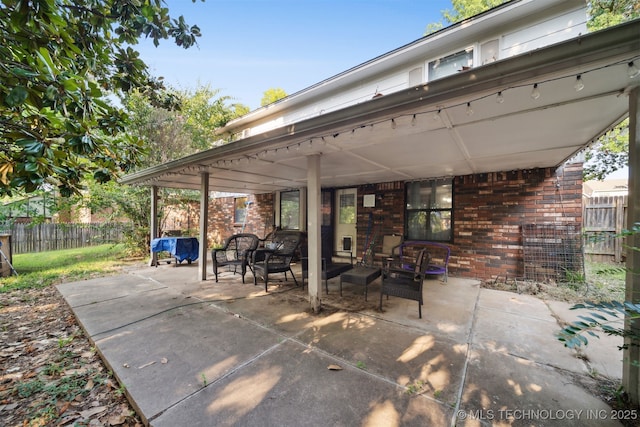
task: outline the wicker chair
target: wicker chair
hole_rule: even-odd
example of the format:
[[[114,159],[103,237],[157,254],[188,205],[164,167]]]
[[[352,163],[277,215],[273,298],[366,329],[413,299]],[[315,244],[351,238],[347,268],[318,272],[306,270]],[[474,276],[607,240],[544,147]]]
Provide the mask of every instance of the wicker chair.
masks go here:
[[[426,267],[429,263],[430,256],[426,250],[422,248],[417,254],[415,259],[408,259],[396,258],[386,260],[382,274],[382,283],[380,297],[380,304],[379,308],[382,312],[382,303],[383,295],[392,296],[418,301],[419,318],[422,318],[421,307],[423,303],[423,297],[422,293]]]
[[[254,285],[257,285],[257,281],[258,277],[263,278],[265,285],[265,292],[268,292],[268,282],[270,274],[279,273],[284,273],[286,282],[287,278],[287,272],[290,272],[296,285],[299,286],[291,267],[291,262],[297,255],[298,249],[303,239],[303,233],[299,231],[279,230],[272,239],[272,243],[263,249],[261,248],[252,252],[251,265],[254,276]]]
[[[218,282],[218,267],[229,266],[233,266],[233,273],[237,273],[237,268],[240,266],[243,284],[245,281],[245,276],[247,268],[251,269],[250,261],[251,255],[258,247],[259,239],[256,235],[247,233],[239,233],[231,236],[227,238],[222,248],[219,248],[211,250],[213,269],[215,276],[215,281]]]

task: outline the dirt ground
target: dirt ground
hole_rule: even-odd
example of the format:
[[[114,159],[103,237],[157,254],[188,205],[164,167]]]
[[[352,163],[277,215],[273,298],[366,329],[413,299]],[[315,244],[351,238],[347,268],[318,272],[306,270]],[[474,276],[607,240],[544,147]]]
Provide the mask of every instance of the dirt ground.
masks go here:
[[[119,426],[130,427],[143,425],[129,404],[116,381],[106,369],[100,358],[83,332],[65,301],[53,286],[40,289],[20,290],[0,294],[0,426]]]

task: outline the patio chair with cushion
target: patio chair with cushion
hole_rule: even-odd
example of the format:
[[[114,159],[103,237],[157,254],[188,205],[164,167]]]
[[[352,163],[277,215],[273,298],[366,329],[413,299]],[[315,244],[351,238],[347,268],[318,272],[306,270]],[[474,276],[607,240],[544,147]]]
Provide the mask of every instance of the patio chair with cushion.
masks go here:
[[[384,264],[384,260],[398,255],[398,247],[402,242],[404,238],[400,235],[383,235],[382,246],[381,251],[374,253],[374,261],[377,261],[380,265]]]
[[[425,249],[421,249],[417,254],[414,260],[396,258],[385,260],[385,263],[382,274],[382,280],[379,309],[382,311],[382,303],[383,295],[390,296],[394,296],[417,301],[419,310],[419,318],[422,318],[421,307],[423,304],[423,285],[426,267],[429,263],[430,256]]]
[[[287,278],[287,272],[290,272],[297,287],[299,285],[291,268],[291,262],[297,254],[298,249],[303,239],[303,233],[299,231],[287,230],[279,230],[273,237],[272,242],[264,248],[260,248],[252,252],[251,266],[254,276],[254,285],[257,285],[258,276],[265,282],[265,292],[268,292],[268,287],[269,275],[277,273],[284,273],[286,282]]]
[[[225,266],[233,267],[233,273],[237,273],[237,268],[240,267],[243,283],[245,283],[245,275],[248,266],[251,269],[250,261],[251,255],[258,247],[259,239],[256,235],[248,233],[240,233],[231,236],[225,240],[223,247],[219,248],[214,248],[211,252],[212,257],[213,271],[215,275],[215,281],[218,282],[218,268]]]

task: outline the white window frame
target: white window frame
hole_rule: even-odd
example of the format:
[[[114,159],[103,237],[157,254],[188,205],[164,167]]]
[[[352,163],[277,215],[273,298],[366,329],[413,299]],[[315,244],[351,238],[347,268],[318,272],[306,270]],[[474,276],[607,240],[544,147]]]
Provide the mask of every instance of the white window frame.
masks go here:
[[[436,79],[431,77],[430,69],[430,64],[436,61],[445,59],[464,52],[472,51],[472,59],[473,63],[470,68],[475,68],[478,61],[478,43],[473,43],[475,44],[470,45],[465,48],[455,50],[448,53],[447,54],[432,58],[425,62],[424,71],[425,69],[426,81],[429,82]],[[448,76],[455,74],[451,73],[445,76],[437,78],[444,78]]]

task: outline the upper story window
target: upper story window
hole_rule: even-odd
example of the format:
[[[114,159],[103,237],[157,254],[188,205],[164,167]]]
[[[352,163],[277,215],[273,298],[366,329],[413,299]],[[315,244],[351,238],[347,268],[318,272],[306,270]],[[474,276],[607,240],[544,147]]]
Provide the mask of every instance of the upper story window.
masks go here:
[[[441,78],[469,69],[473,66],[473,48],[469,48],[464,50],[429,62],[428,67],[428,80],[430,81]]]
[[[412,182],[407,184],[406,210],[407,226],[407,235],[409,240],[451,241],[452,237],[453,187],[452,180],[448,179]]]

